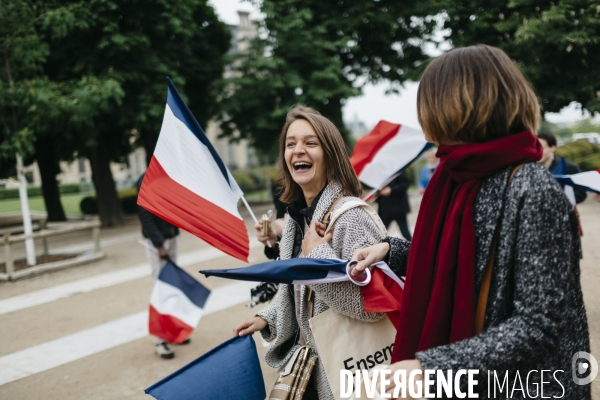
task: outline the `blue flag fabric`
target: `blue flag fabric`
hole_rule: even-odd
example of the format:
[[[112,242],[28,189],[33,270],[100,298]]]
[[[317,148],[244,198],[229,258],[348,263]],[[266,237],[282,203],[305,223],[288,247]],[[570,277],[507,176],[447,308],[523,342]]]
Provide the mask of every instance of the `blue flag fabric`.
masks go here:
[[[146,389],[145,393],[150,395],[159,400],[229,400],[233,399],[262,400],[266,399],[266,394],[263,377],[255,344],[251,334],[243,337],[235,337],[214,348],[187,365]]]
[[[302,284],[336,282],[340,282],[348,280],[346,273],[346,267],[349,261],[331,259],[294,258],[294,259],[274,261],[256,264],[248,267],[231,269],[215,270],[206,270],[198,271],[207,277],[214,276],[223,278],[248,281],[282,283],[287,284]]]

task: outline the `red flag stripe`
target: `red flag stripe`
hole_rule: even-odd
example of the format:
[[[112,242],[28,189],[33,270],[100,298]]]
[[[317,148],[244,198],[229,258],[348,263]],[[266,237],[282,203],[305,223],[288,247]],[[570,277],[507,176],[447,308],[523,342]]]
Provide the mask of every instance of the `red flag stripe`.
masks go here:
[[[371,272],[372,277],[371,281],[368,285],[361,287],[361,291],[364,301],[364,308],[366,312],[385,312],[395,327],[399,321],[399,316],[404,290],[391,278],[378,268],[374,268]]]
[[[246,262],[249,252],[249,239],[246,227],[242,219],[237,217],[199,196],[170,178],[155,157],[153,157],[144,179],[138,198],[138,204],[159,217],[191,233],[227,254]]]
[[[351,164],[354,168],[357,175],[360,175],[364,167],[371,162],[379,150],[391,139],[397,134],[401,126],[401,125],[391,123],[387,121],[381,120],[375,127],[371,133],[358,140],[353,153],[350,159]]]
[[[149,310],[149,333],[154,336],[158,337],[170,343],[181,343],[190,337],[194,329],[180,320],[173,316],[160,314],[151,304]]]

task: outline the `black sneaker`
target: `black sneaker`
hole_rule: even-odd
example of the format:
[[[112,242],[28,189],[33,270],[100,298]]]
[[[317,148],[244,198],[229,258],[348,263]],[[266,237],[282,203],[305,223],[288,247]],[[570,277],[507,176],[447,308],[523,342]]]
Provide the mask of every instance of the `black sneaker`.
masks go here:
[[[169,346],[166,342],[160,342],[155,345],[155,354],[160,357],[164,359],[170,359],[174,358],[174,352]]]
[[[191,338],[189,338],[185,339],[182,343],[177,344],[180,345],[187,345],[191,342]]]

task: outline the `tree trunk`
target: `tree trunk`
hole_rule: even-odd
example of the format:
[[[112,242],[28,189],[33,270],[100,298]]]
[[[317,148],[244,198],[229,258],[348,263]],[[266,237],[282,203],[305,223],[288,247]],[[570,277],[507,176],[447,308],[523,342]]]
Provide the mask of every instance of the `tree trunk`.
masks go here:
[[[60,198],[60,192],[56,175],[60,173],[60,167],[52,141],[45,137],[39,137],[35,143],[36,159],[38,164],[42,183],[42,191],[47,214],[48,221],[66,221],[66,216]]]
[[[124,224],[124,217],[122,209],[110,168],[110,159],[102,149],[102,145],[100,144],[91,148],[90,153],[90,161],[92,172],[92,178],[95,188],[100,220],[104,227],[119,225]]]
[[[158,140],[158,136],[151,133],[141,134],[141,141],[143,145],[146,155],[146,166],[149,166],[151,160]]]

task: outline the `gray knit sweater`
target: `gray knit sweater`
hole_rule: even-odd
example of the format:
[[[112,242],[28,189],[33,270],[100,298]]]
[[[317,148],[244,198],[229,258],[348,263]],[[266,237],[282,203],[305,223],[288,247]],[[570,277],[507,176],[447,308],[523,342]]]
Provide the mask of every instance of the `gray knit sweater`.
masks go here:
[[[271,343],[265,354],[265,360],[272,368],[279,368],[286,363],[298,346],[300,329],[304,338],[309,337],[309,314],[307,300],[307,285],[301,285],[300,290],[301,299],[298,316],[296,315],[294,294],[289,285],[281,284],[274,302],[256,314],[267,321],[268,326],[260,332],[264,339]],[[353,208],[343,213],[334,224],[332,242],[316,247],[307,257],[312,258],[336,258],[349,260],[355,250],[381,242],[383,236],[367,212],[361,208]],[[314,317],[330,308],[342,314],[365,321],[375,321],[380,319],[384,314],[365,312],[360,287],[350,282],[309,285],[314,291]],[[342,186],[333,181],[324,190],[317,204],[312,220],[321,221],[324,215],[335,200],[342,196]],[[294,233],[298,227],[293,219],[288,218],[280,244],[280,259],[288,259],[292,257]],[[319,399],[324,400],[334,400],[333,395],[328,383],[322,362],[317,361],[314,372]],[[357,199],[352,197],[343,197],[335,206],[334,211],[348,201]],[[319,354],[313,339],[312,347]],[[298,320],[302,322],[298,327]]]
[[[543,375],[543,398],[562,398],[572,400],[591,399],[590,385],[577,386],[572,379],[572,358],[577,351],[590,352],[588,327],[580,283],[580,245],[577,216],[556,181],[547,170],[538,164],[530,163],[519,169],[507,187],[509,169],[485,179],[476,198],[474,219],[476,238],[476,292],[478,294],[489,253],[495,227],[499,224],[499,240],[494,264],[483,333],[467,340],[419,352],[415,355],[425,369],[445,370],[478,369],[480,378],[478,390],[480,399],[541,398],[541,370],[550,370]],[[405,275],[410,244],[402,239],[390,238],[390,266],[399,275]],[[501,392],[496,383],[494,392],[494,370],[501,386],[508,371],[507,384]],[[488,396],[488,370],[491,382]]]

